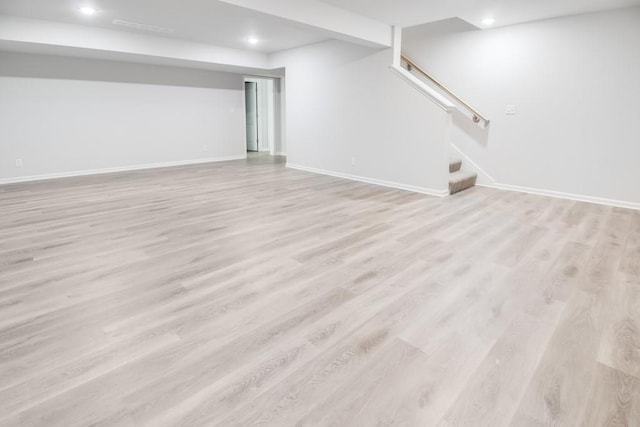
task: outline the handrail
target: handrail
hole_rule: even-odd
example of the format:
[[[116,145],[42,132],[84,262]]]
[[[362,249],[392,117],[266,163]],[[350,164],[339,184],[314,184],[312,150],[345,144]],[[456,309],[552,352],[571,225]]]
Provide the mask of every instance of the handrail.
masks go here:
[[[449,95],[466,108],[471,111],[473,115],[472,119],[474,123],[479,123],[482,119],[485,123],[489,123],[489,120],[482,115],[474,108],[464,101],[435,78],[433,77],[423,69],[407,56],[405,54],[401,54],[401,59],[407,63],[408,67],[408,71],[415,69],[421,74],[426,77],[430,80],[438,87]]]

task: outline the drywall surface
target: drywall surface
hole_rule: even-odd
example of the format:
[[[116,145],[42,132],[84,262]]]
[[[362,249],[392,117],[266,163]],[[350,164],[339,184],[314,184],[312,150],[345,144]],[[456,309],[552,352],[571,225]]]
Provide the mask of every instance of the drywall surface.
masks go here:
[[[240,75],[105,61],[0,52],[0,180],[9,181],[29,177],[116,168],[132,168],[139,165],[195,162],[245,155],[244,138],[243,79]],[[22,160],[22,167],[16,167],[16,160]]]
[[[153,58],[188,63],[198,66],[216,66],[264,68],[268,60],[268,55],[258,52],[228,48],[182,40],[94,27],[89,25],[81,25],[18,17],[14,16],[0,15],[0,45],[15,49],[40,49],[60,55],[79,56],[100,54],[105,56],[122,58],[127,57],[137,60],[147,61]]]
[[[444,192],[447,187],[447,114],[392,73],[389,68],[392,63],[391,50],[373,50],[337,41],[330,41],[274,54],[271,59],[273,67],[286,66],[286,135],[288,164],[309,169],[376,182],[395,184],[399,187],[428,192]]]
[[[455,118],[453,136],[454,144],[494,179],[496,183],[569,195],[582,195],[586,199],[604,199],[640,203],[640,169],[637,165],[640,154],[638,126],[640,90],[640,7],[615,11],[575,16],[489,30],[473,31],[419,39],[405,38],[404,50],[422,66],[491,120],[490,129],[485,131],[463,119]],[[505,114],[508,105],[515,106],[515,115]]]

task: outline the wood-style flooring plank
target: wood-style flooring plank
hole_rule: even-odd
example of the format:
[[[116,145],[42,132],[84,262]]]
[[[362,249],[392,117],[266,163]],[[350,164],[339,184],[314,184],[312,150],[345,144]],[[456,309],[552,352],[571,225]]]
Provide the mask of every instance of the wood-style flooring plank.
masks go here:
[[[597,364],[595,372],[595,377],[587,399],[585,415],[580,424],[588,427],[611,426],[623,426],[628,427],[640,425],[640,379],[600,364]]]
[[[271,425],[275,426],[468,425],[638,425],[638,377],[640,373],[639,262],[640,215],[636,211],[479,187],[443,199],[285,168],[283,158],[252,153],[247,160],[82,177],[0,186],[0,426],[206,426]]]
[[[640,379],[640,277],[630,276],[626,277],[622,275],[612,285],[610,291],[607,295],[608,301],[608,310],[605,328],[598,355],[598,361],[604,365]]]
[[[542,348],[543,355],[535,371],[512,419],[512,426],[525,426],[552,425],[556,426],[573,425],[582,417],[589,388],[594,380],[597,354],[604,325],[606,304],[593,294],[577,290],[572,295],[568,301],[561,318],[548,344]]]

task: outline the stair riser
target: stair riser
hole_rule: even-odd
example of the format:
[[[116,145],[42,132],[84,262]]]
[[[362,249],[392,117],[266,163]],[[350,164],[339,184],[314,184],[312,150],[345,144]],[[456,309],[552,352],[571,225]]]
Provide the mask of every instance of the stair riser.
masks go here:
[[[450,194],[454,194],[472,187],[475,185],[477,178],[478,177],[474,176],[467,179],[456,182],[450,182],[449,184],[449,188]]]
[[[462,161],[454,161],[449,163],[449,172],[452,173],[459,171],[461,169]]]

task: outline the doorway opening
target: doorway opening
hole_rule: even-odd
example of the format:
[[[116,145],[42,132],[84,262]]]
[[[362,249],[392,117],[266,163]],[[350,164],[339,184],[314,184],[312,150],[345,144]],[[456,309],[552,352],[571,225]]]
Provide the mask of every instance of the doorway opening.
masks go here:
[[[245,104],[246,148],[248,153],[260,153],[268,155],[284,155],[284,150],[282,134],[282,102],[281,79],[277,78],[257,77],[244,77]]]
[[[258,83],[253,81],[245,81],[244,83],[245,87],[246,133],[246,147],[248,152],[259,152],[259,145],[258,116]]]

